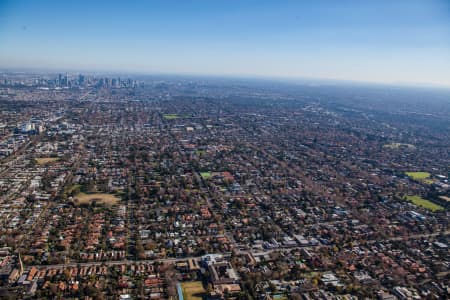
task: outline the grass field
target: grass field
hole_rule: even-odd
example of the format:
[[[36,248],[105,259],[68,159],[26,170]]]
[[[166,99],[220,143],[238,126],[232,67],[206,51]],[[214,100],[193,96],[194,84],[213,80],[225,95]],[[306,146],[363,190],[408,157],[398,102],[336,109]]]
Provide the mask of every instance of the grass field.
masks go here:
[[[426,179],[422,180],[424,183],[429,184],[429,185],[434,184],[434,181],[431,179]]]
[[[82,193],[78,193],[74,198],[74,203],[80,205],[85,204],[89,204],[95,201],[95,202],[99,204],[103,204],[107,206],[111,206],[119,202],[120,199],[116,196],[112,194],[100,193],[88,194]]]
[[[59,160],[59,158],[55,157],[46,157],[42,158],[35,158],[36,163],[39,165],[44,165],[50,163],[55,162]]]
[[[196,282],[185,282],[181,283],[181,284],[184,300],[199,300],[203,299],[206,295],[206,291],[203,287],[202,282],[198,281],[194,281]]]
[[[423,180],[428,178],[432,175],[430,173],[426,172],[405,172],[405,174],[415,180]]]
[[[211,176],[212,175],[211,172],[201,172],[200,174],[203,179],[209,179]]]
[[[164,119],[171,120],[177,119],[180,117],[176,114],[164,114],[163,117]]]
[[[413,196],[406,196],[406,200],[408,200],[415,204],[415,205],[423,207],[429,210],[434,211],[442,210],[444,209],[443,207],[428,200],[422,198],[422,197],[415,195]]]

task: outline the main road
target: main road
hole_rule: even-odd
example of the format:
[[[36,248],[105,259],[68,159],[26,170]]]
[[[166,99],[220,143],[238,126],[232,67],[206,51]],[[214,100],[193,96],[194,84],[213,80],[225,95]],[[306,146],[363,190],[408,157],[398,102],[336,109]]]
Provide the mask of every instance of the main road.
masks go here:
[[[200,261],[202,256],[189,256],[191,257],[175,258],[171,258],[148,260],[128,260],[128,259],[116,261],[89,262],[81,263],[72,263],[49,265],[39,265],[29,266],[24,269],[28,270],[34,267],[41,269],[62,269],[70,267],[81,267],[104,266],[129,265],[143,264],[164,263],[173,263],[186,261],[190,259]],[[385,239],[379,241],[375,240],[368,241],[367,243],[370,244],[377,242],[385,242],[424,238],[433,237],[441,235],[450,235],[450,230],[445,230],[447,231],[428,234],[420,234],[412,235],[401,237],[397,237]],[[331,247],[327,245],[319,245],[317,246],[311,246],[301,247],[297,246],[272,249],[263,252],[268,253],[279,251],[284,252],[302,248],[309,249],[318,249],[324,247]],[[226,253],[219,253],[226,256],[231,254],[228,252]]]

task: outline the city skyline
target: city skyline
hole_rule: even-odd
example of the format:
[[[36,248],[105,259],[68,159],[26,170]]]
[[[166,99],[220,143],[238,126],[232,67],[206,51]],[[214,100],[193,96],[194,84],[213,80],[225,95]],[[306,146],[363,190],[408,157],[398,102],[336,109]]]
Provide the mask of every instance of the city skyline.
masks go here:
[[[0,5],[0,42],[3,46],[0,52],[0,69],[92,70],[111,72],[154,73],[202,75],[332,79],[397,84],[418,84],[450,86],[450,24],[449,3],[445,1],[347,1],[336,3],[332,1],[320,1],[313,4],[295,1],[275,2],[271,1],[221,2],[196,1],[188,4],[169,1],[135,2],[124,4],[117,3],[61,2],[2,1]]]

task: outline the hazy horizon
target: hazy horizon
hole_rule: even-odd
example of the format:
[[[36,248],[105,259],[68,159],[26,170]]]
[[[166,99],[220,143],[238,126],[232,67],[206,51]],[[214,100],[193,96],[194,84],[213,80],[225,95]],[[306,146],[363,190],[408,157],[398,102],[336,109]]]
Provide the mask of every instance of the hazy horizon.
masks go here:
[[[295,1],[226,1],[194,1],[189,4],[172,1],[154,1],[147,3],[97,2],[3,1],[0,4],[0,69],[30,69],[94,71],[122,73],[233,76],[291,79],[354,81],[405,85],[450,86],[450,7],[448,1],[413,1],[339,1],[317,1],[310,3]]]

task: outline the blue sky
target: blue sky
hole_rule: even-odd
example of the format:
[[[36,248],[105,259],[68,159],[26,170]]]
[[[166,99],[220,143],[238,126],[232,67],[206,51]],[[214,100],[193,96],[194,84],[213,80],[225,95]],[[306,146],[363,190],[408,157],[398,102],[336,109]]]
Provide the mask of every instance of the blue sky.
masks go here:
[[[395,83],[412,83],[450,85],[450,0],[323,0],[305,1],[261,0],[155,1],[30,1],[14,1],[0,0],[0,68],[37,68],[61,70],[91,70],[132,72],[261,76],[295,78],[323,78]]]

